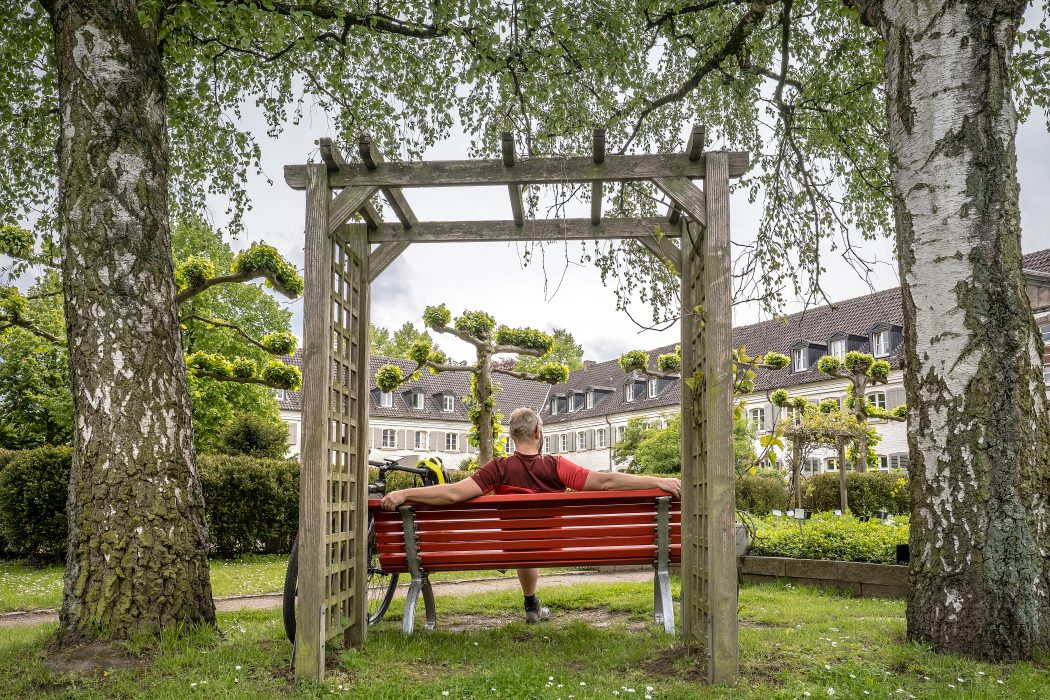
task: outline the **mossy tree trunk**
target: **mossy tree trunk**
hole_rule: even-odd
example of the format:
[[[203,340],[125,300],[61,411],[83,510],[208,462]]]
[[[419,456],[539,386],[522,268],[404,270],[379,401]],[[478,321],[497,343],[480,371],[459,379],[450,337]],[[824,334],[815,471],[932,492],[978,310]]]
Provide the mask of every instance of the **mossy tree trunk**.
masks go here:
[[[68,345],[75,412],[74,452],[68,504],[70,536],[58,639],[65,644],[157,633],[180,624],[215,621],[208,569],[202,492],[195,465],[189,396],[179,335],[169,231],[166,96],[160,46],[155,32],[139,23],[137,3],[128,0],[60,1],[45,4],[53,18],[61,115],[59,218]]]
[[[863,429],[855,443],[854,466],[855,471],[859,473],[866,472],[868,465],[868,442],[866,404],[867,376],[861,375],[854,375],[853,381],[855,396],[853,411],[858,423]]]
[[[995,660],[1025,659],[1050,642],[1047,577],[1050,573],[1050,465],[1047,405],[1042,378],[1042,342],[1027,299],[1022,268],[1015,145],[1016,117],[1010,93],[1010,58],[1025,3],[969,0],[926,4],[895,0],[867,10],[866,17],[879,27],[885,39],[890,158],[905,320],[905,382],[910,414],[908,435],[911,460],[911,586],[907,616],[908,636],[942,650]]]
[[[802,508],[802,496],[801,473],[803,442],[800,438],[795,438],[792,443],[792,478],[793,488],[795,495],[795,508]]]
[[[494,438],[492,429],[495,400],[494,396],[491,364],[492,356],[490,352],[479,349],[478,354],[477,370],[474,375],[475,381],[475,397],[479,410],[478,420],[475,426],[478,438],[478,466],[484,465],[494,457]]]

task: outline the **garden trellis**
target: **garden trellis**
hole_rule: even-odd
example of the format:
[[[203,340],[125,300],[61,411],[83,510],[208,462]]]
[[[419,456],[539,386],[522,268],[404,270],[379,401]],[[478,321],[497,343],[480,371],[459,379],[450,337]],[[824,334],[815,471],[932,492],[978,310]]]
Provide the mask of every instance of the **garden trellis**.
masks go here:
[[[304,336],[299,565],[294,663],[298,679],[320,679],[324,673],[325,644],[341,636],[346,644],[361,646],[366,640],[367,514],[369,383],[368,375],[370,285],[411,243],[635,239],[680,274],[682,314],[682,521],[681,628],[686,641],[702,643],[707,653],[708,681],[734,684],[738,674],[738,646],[732,431],[731,267],[729,213],[730,180],[747,170],[749,155],[741,152],[704,151],[704,127],[694,127],[683,154],[606,155],[604,131],[595,129],[591,156],[518,159],[512,135],[503,136],[502,159],[388,163],[368,137],[359,139],[359,161],[347,162],[329,140],[321,140],[322,163],[285,166],[286,184],[306,192]],[[404,196],[403,188],[506,185],[513,218],[506,221],[419,221]],[[590,218],[526,220],[522,203],[523,186],[591,183],[592,197]],[[672,201],[666,217],[610,218],[602,216],[602,184],[634,181],[652,183]],[[398,221],[384,222],[372,200],[380,194]],[[364,223],[348,223],[357,214]],[[692,180],[704,180],[702,190]]]

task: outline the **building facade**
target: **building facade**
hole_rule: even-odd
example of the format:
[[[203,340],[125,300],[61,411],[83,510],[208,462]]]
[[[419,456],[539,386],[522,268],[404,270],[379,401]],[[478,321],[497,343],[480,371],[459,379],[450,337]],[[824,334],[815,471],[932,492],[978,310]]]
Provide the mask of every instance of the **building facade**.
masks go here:
[[[781,388],[816,403],[825,398],[845,399],[847,380],[830,378],[817,371],[817,361],[826,354],[843,358],[848,351],[866,352],[891,363],[889,382],[868,388],[867,399],[890,411],[905,402],[902,365],[903,317],[899,287],[811,309],[779,319],[733,328],[733,345],[753,354],[775,351],[789,356],[792,364],[782,371],[759,370],[752,393],[738,398],[760,435],[769,433],[783,416],[770,400],[771,391]],[[616,359],[602,362],[585,362],[584,368],[571,374],[566,382],[553,387],[499,375],[498,407],[505,420],[516,407],[531,406],[540,412],[545,426],[544,453],[562,454],[586,468],[601,470],[623,469],[626,465],[614,463],[612,447],[620,440],[630,418],[641,418],[657,426],[680,411],[681,379],[656,379],[622,370]],[[372,358],[369,376],[372,383],[370,415],[370,458],[402,457],[407,464],[424,455],[439,455],[447,467],[456,467],[477,451],[466,443],[470,426],[463,398],[469,393],[469,374],[448,372],[437,375],[426,372],[389,395],[374,387],[375,371],[385,363],[398,364],[407,374],[415,364],[407,360]],[[1045,341],[1050,348],[1050,253],[1050,248],[1024,256],[1028,296]],[[908,469],[907,425],[903,421],[869,420],[881,439],[875,447],[880,470]],[[301,392],[279,393],[281,416],[289,426],[290,455],[298,454],[301,437]],[[808,476],[837,469],[836,456],[829,450],[814,450],[804,456],[803,473]],[[655,367],[657,355],[674,351],[674,344],[650,350],[650,366]],[[1044,354],[1044,377],[1050,380],[1050,354]],[[786,455],[780,454],[777,462],[786,467]],[[301,365],[300,356],[285,360]]]

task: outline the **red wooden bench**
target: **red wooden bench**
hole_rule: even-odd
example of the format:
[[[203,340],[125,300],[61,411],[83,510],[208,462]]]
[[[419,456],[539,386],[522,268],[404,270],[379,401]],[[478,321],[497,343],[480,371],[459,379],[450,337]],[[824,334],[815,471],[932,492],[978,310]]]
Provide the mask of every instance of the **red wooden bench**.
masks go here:
[[[411,635],[420,592],[424,599],[427,631],[436,625],[434,601],[428,574],[434,572],[556,566],[589,566],[650,564],[654,566],[654,617],[668,633],[674,633],[674,615],[667,566],[681,561],[681,528],[680,503],[661,490],[625,491],[575,492],[480,497],[467,502],[441,506],[405,504],[397,512],[383,511],[378,500],[369,500],[369,508],[374,517],[380,567],[386,573],[408,573],[411,577],[403,621],[403,632]]]

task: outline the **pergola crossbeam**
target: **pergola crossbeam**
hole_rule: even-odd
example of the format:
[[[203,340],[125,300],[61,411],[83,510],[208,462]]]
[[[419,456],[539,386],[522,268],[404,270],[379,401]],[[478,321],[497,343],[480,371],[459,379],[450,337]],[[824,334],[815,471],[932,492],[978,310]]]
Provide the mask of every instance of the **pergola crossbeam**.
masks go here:
[[[701,225],[707,225],[707,209],[704,192],[687,178],[675,177],[668,178],[662,177],[654,177],[652,181],[667,196],[673,201],[676,206],[687,213]]]
[[[603,183],[599,180],[592,182],[591,203],[591,222],[595,225],[599,224],[601,220],[603,192]],[[606,133],[604,128],[595,128],[592,139],[592,158],[594,163],[598,165],[604,163],[605,157],[606,143],[605,139]]]
[[[588,219],[525,220],[521,226],[505,220],[482,221],[420,222],[411,229],[406,230],[395,224],[383,223],[369,233],[369,243],[402,242],[483,242],[525,240],[541,241],[550,240],[641,239],[655,239],[661,236],[678,236],[678,227],[670,227],[664,218],[605,218],[596,226]]]
[[[592,156],[556,158],[531,158],[508,167],[502,160],[452,161],[433,161],[421,163],[390,162],[371,170],[365,164],[351,163],[330,174],[329,183],[334,188],[362,185],[381,187],[423,187],[523,185],[536,185],[602,181],[621,182],[650,180],[656,177],[675,177],[704,179],[709,151],[693,162],[679,154],[627,155],[608,154],[602,163],[594,163]],[[307,165],[288,165],[284,170],[286,183],[294,189],[305,189],[306,183]],[[743,176],[749,165],[749,155],[745,152],[725,152],[731,177]]]
[[[639,238],[638,241],[671,268],[674,273],[680,274],[682,268],[681,253],[680,249],[673,245],[669,239],[663,236],[659,237],[651,236],[653,237]]]
[[[689,137],[686,148],[686,153],[687,157],[691,162],[695,162],[699,160],[703,154],[706,136],[706,130],[704,126],[700,125],[694,125]],[[673,202],[668,209],[668,219],[671,224],[677,224],[680,220],[681,212],[681,208]]]
[[[399,187],[380,186],[380,190],[397,218],[406,229],[411,228],[417,221],[416,217]],[[359,138],[359,150],[362,161],[368,170],[375,171],[385,160],[382,153],[374,144],[370,137],[366,135]]]

